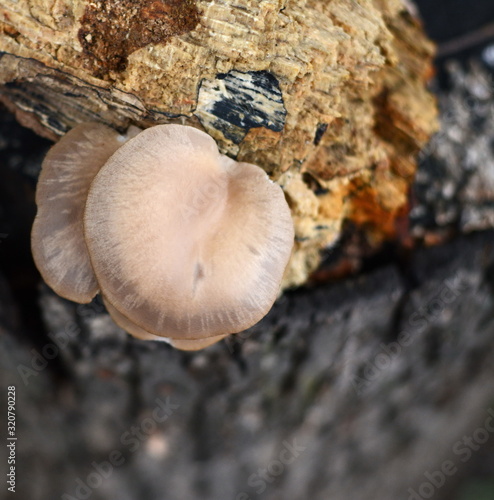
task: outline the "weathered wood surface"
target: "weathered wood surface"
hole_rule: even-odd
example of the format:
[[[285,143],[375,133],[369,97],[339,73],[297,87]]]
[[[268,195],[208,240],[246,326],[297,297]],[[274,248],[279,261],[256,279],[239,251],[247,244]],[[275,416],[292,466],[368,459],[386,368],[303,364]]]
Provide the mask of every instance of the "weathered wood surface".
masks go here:
[[[296,230],[296,249],[287,273],[284,286],[302,283],[320,262],[320,249],[336,242],[347,219],[367,229],[372,244],[396,235],[396,219],[407,212],[407,194],[415,169],[415,156],[436,128],[434,101],[424,87],[431,74],[432,44],[424,37],[420,25],[400,0],[217,0],[170,0],[141,2],[138,10],[132,1],[99,0],[89,3],[82,0],[4,0],[0,7],[0,98],[18,117],[21,122],[53,140],[79,122],[97,120],[123,130],[131,123],[141,126],[177,121],[202,128],[216,139],[223,153],[260,166],[282,185],[292,209]]]

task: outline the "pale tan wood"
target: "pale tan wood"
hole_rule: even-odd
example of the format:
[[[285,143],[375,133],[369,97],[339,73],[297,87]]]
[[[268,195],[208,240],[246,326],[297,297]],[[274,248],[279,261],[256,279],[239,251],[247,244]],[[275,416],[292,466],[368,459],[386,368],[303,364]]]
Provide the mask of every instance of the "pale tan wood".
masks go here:
[[[395,234],[395,222],[407,206],[407,194],[415,169],[415,155],[436,129],[435,103],[424,86],[431,75],[432,45],[423,34],[420,24],[399,0],[144,0],[136,11],[121,0],[3,0],[0,9],[0,97],[25,125],[54,140],[79,122],[97,120],[122,130],[130,124],[146,127],[154,124],[175,122],[198,126],[214,137],[223,153],[263,167],[284,189],[295,220],[297,243],[285,280],[285,287],[303,283],[320,261],[319,251],[335,242],[341,233],[343,221],[350,220],[365,228],[376,243]],[[236,106],[227,120],[217,108],[233,101]],[[122,32],[131,34],[132,42],[123,42]]]

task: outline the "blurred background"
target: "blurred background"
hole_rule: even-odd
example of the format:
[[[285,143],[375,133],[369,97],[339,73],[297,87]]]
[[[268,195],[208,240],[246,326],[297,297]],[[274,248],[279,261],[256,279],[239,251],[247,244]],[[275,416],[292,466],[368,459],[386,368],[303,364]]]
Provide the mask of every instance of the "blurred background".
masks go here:
[[[51,144],[17,124],[13,116],[0,107],[0,379],[2,383],[1,413],[6,416],[7,386],[16,386],[16,492],[19,499],[129,499],[154,500],[183,499],[245,500],[252,499],[384,499],[493,500],[494,496],[494,5],[493,0],[419,0],[409,8],[417,9],[431,38],[437,42],[436,76],[431,83],[441,111],[441,130],[422,153],[411,199],[409,230],[415,245],[405,248],[393,242],[360,263],[358,273],[338,282],[320,283],[285,294],[262,322],[235,339],[193,354],[176,351],[165,345],[135,341],[112,323],[99,300],[83,307],[61,299],[43,285],[30,256],[29,233],[35,213],[34,194],[41,161]],[[327,266],[346,251],[345,243],[328,253]],[[2,446],[0,470],[5,479],[9,449]],[[8,420],[2,416],[0,434],[5,444]],[[0,498],[9,494],[4,483]]]

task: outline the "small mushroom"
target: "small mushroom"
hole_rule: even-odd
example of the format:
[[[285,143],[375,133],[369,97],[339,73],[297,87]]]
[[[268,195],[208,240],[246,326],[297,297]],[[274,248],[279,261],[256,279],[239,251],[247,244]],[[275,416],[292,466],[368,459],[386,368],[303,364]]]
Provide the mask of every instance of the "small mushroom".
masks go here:
[[[257,166],[237,162],[219,153],[216,143],[210,136],[194,128],[180,125],[159,125],[143,131],[127,141],[103,125],[85,124],[66,135],[52,150],[43,164],[42,186],[37,198],[39,212],[33,231],[33,249],[38,267],[55,258],[50,268],[57,278],[42,270],[46,280],[60,295],[81,302],[90,300],[99,289],[115,322],[138,338],[167,340],[178,349],[199,349],[254,325],[269,311],[278,294],[284,271],[290,257],[294,236],[291,215],[282,190]],[[57,234],[57,245],[49,241],[60,225],[70,237],[69,247]],[[63,157],[62,178],[58,180],[52,158]],[[69,222],[59,223],[60,215],[52,211],[60,206],[60,197]],[[90,145],[91,137],[100,139],[97,146]],[[61,185],[63,196],[56,196]],[[64,286],[53,286],[62,280]]]
[[[34,261],[44,280],[59,295],[79,303],[89,303],[98,291],[98,285],[92,269],[84,240],[82,220],[85,204],[90,185],[96,174],[108,159],[128,138],[120,135],[109,127],[96,123],[82,124],[68,132],[48,153],[43,163],[37,186],[36,201],[38,209],[32,231],[32,249]],[[131,136],[139,129],[129,130]]]

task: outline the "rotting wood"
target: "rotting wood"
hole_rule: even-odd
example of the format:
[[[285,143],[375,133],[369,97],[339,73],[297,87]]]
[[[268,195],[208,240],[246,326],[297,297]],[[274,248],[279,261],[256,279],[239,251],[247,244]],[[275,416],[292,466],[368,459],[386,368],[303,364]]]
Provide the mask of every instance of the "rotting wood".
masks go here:
[[[214,137],[222,151],[239,160],[254,163],[265,169],[284,189],[292,210],[296,229],[296,246],[283,286],[302,284],[320,262],[320,250],[336,242],[346,220],[364,227],[374,244],[395,235],[397,218],[407,211],[407,193],[415,171],[415,155],[436,129],[435,103],[425,86],[431,75],[432,46],[423,33],[421,26],[400,0],[161,0],[141,2],[120,2],[117,21],[113,18],[112,0],[85,1],[81,0],[4,0],[0,9],[0,99],[16,114],[21,122],[53,140],[80,122],[96,120],[122,130],[130,124],[142,126],[174,122],[200,127]],[[130,38],[115,35],[118,30],[128,30]]]

